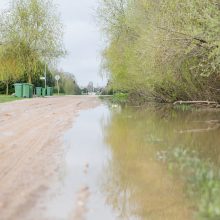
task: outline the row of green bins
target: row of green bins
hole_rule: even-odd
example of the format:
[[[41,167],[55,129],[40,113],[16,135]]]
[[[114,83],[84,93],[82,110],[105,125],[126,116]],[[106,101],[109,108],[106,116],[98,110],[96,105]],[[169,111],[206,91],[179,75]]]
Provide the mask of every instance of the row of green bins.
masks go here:
[[[40,87],[36,87],[36,93],[37,97],[39,97],[44,96],[42,97],[47,96],[53,96],[53,88],[51,87],[47,87],[47,89]]]
[[[42,95],[42,87],[36,87],[36,95],[37,97],[41,97]]]
[[[33,98],[33,85],[28,83],[23,83],[23,97],[26,98]]]
[[[14,83],[15,89],[15,96],[19,98],[22,98],[23,96],[23,84],[21,83],[16,83],[15,85]]]
[[[46,96],[46,89],[41,87],[36,87],[36,96],[39,97],[44,96],[42,97]]]
[[[47,87],[47,96],[53,96],[53,88],[51,87]]]
[[[21,98],[32,98],[33,96],[33,85],[28,83],[16,83],[15,85],[14,83],[15,89],[15,96]]]
[[[44,96],[42,97],[46,96],[46,92],[45,88],[40,87],[36,87],[36,96],[39,97]]]
[[[15,89],[15,96],[21,98],[32,98],[33,96],[33,86],[32,84],[24,83],[16,83],[15,85],[14,83]],[[36,87],[36,95],[37,97],[46,96],[52,96],[53,94],[53,88],[51,87],[47,87],[46,89],[41,87]]]
[[[42,95],[43,97],[46,96],[46,89],[44,88],[42,88]]]

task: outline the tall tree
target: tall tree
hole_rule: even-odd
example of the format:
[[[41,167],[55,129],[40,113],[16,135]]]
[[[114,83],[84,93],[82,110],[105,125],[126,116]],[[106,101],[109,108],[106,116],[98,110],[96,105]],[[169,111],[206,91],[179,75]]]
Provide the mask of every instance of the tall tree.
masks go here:
[[[77,95],[81,94],[81,91],[78,84],[77,83],[74,75],[70,73],[65,72],[56,70],[53,70],[53,74],[55,75],[59,75],[60,77],[59,83],[60,93],[63,93],[67,95]],[[58,89],[57,87],[56,89]]]
[[[56,8],[51,0],[13,0],[11,4],[10,8],[7,13],[4,14],[4,18],[2,20],[1,29],[1,33],[2,43],[5,44],[12,43],[18,54],[18,57],[23,67],[24,71],[28,76],[29,82],[31,83],[33,75],[36,73],[39,62],[42,63],[48,63],[53,62],[57,59],[65,54],[62,40],[63,36],[63,28],[58,15],[56,11]]]
[[[104,61],[104,67],[109,73],[114,89],[125,90],[131,94],[161,101],[170,101],[190,99],[209,99],[220,100],[220,42],[219,38],[220,30],[220,4],[215,0],[166,0],[162,1],[158,0],[101,0],[99,11],[103,31],[107,34],[108,43],[103,53]]]
[[[9,84],[16,79],[22,74],[22,69],[19,62],[18,61],[18,57],[17,59],[16,53],[13,49],[11,45],[9,46],[3,46],[3,44],[0,48],[0,81],[4,83],[6,87],[6,95],[10,94],[9,93]]]

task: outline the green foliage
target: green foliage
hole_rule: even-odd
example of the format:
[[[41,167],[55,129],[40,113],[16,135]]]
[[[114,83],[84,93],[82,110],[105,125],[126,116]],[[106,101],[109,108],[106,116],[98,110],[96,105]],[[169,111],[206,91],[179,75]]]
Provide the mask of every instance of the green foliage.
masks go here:
[[[6,95],[10,94],[9,93],[9,88],[11,83],[15,80],[22,74],[22,70],[20,64],[18,60],[17,53],[16,53],[11,45],[2,45],[0,48],[0,82],[2,82],[5,86]]]
[[[11,48],[11,53],[15,59],[12,60],[19,64],[16,69],[21,69],[23,74],[24,72],[27,77],[30,84],[39,70],[39,64],[45,63],[52,63],[65,54],[62,41],[63,34],[62,29],[62,25],[56,12],[56,8],[51,0],[13,0],[11,3],[7,13],[2,13],[0,20],[0,44]],[[14,77],[16,71],[10,72]]]
[[[190,151],[186,149],[182,148],[174,148],[176,149],[171,149],[165,152],[161,152],[158,156],[160,158],[166,158],[168,165],[168,169],[173,172],[176,171],[180,172],[180,175],[186,182],[189,195],[197,200],[196,202],[199,214],[202,219],[211,220],[216,220],[220,218],[220,174],[218,169],[209,161],[205,161],[199,158],[199,155],[194,151]]]
[[[9,74],[8,77],[9,77],[4,80],[0,80],[0,94],[5,94],[6,88],[7,90],[7,84],[5,83],[8,83],[8,94],[13,94],[15,90],[14,89],[14,83],[25,83],[28,81],[28,77],[29,78],[27,73],[23,73],[23,71],[21,75],[19,74],[16,75],[16,71],[19,69],[14,69],[14,71]],[[45,85],[45,81],[40,79],[41,76],[44,76],[45,66],[43,63],[38,62],[36,71],[32,78],[32,84],[36,87],[44,87]],[[55,85],[55,81],[54,76],[49,68],[47,68],[47,86],[52,87],[56,86]],[[7,79],[9,80],[7,81],[5,80]],[[14,60],[13,62],[15,62]]]
[[[109,80],[105,88],[102,89],[101,95],[113,95],[114,92],[112,82]]]
[[[220,101],[220,95],[219,91],[220,85],[220,8],[219,3],[213,0],[175,0],[171,1],[167,0],[163,1],[147,0],[136,1],[130,0],[102,0],[98,11],[100,18],[101,24],[109,42],[106,48],[103,52],[103,68],[109,72],[110,77],[114,90],[124,90],[137,97],[147,97],[147,100],[156,100],[162,102],[172,102],[176,100],[196,100],[200,99]]]
[[[126,103],[128,99],[128,95],[124,93],[115,93],[112,98],[112,102],[115,103],[125,104]]]
[[[75,76],[73,74],[69,73],[60,72],[56,71],[55,74],[56,75],[60,75],[61,79],[60,77],[59,83],[60,93],[62,93],[68,95],[79,95],[81,94],[81,90],[78,85],[76,81]],[[58,93],[57,84],[54,91],[56,93]]]

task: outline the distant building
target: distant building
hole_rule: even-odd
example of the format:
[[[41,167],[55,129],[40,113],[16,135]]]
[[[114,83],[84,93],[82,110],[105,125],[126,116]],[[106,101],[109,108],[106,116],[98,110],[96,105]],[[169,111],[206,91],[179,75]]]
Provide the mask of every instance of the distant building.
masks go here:
[[[94,89],[93,82],[89,82],[88,86],[87,87],[88,93],[90,94],[94,92]]]

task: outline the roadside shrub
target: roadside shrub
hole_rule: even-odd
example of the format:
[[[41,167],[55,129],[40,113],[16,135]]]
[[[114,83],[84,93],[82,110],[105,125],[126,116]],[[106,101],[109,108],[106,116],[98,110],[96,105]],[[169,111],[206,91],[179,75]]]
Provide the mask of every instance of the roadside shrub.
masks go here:
[[[112,100],[114,103],[125,104],[127,102],[128,98],[128,94],[122,93],[115,93],[112,98]]]

